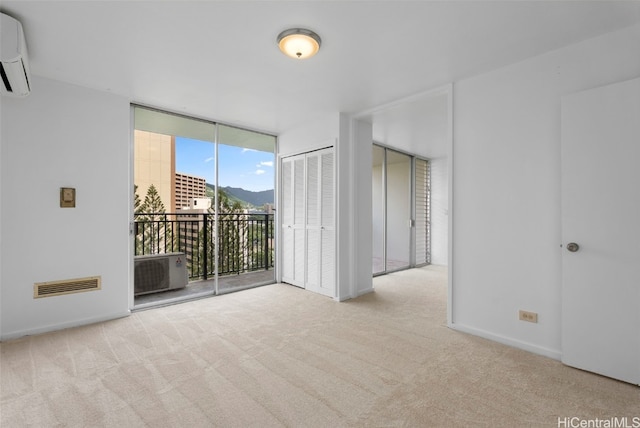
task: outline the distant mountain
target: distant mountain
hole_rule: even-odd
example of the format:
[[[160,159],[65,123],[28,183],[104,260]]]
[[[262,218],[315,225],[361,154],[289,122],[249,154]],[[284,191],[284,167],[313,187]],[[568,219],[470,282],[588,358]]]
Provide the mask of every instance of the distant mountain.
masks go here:
[[[274,203],[274,190],[267,190],[258,192],[250,191],[241,188],[227,187],[220,188],[225,191],[229,195],[246,202],[256,207],[262,207],[265,203]]]
[[[258,192],[250,191],[244,189],[227,186],[220,188],[229,196],[232,201],[237,200],[244,204],[242,205],[251,205],[255,207],[261,207],[266,203],[274,203],[274,190],[267,190]],[[213,196],[214,185],[207,183],[207,196]]]

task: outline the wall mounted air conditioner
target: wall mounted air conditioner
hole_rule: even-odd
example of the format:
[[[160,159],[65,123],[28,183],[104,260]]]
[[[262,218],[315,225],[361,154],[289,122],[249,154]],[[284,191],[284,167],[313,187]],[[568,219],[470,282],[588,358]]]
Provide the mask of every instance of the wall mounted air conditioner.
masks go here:
[[[165,254],[155,254],[151,255],[135,256],[134,261],[134,296],[176,289],[183,288],[188,284],[187,261],[184,253],[167,253]]]
[[[0,73],[2,80],[2,84],[0,84],[0,94],[21,97],[27,96],[31,90],[31,83],[30,72],[25,39],[21,23],[15,19],[2,13],[0,24],[0,37],[1,41],[0,50]]]

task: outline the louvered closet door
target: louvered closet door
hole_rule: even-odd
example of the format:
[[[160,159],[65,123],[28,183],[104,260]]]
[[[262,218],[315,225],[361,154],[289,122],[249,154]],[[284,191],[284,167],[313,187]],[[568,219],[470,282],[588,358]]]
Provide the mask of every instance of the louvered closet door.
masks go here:
[[[299,155],[282,160],[282,272],[282,281],[303,287],[309,290],[332,297],[336,296],[335,289],[335,201],[334,156],[332,148]]]
[[[336,256],[335,247],[335,194],[334,171],[334,156],[333,149],[329,149],[320,153],[320,177],[321,181],[320,186],[320,222],[321,246],[320,251],[321,255],[320,288],[320,293],[330,296],[336,296],[335,283],[335,260]]]
[[[307,183],[306,202],[307,222],[306,226],[307,250],[307,259],[305,288],[315,292],[320,292],[321,241],[320,225],[320,180],[319,156],[314,153],[306,155],[306,169]]]
[[[293,188],[294,194],[294,221],[293,225],[295,254],[294,255],[294,280],[293,284],[298,286],[305,287],[305,265],[306,261],[305,254],[305,227],[306,223],[305,216],[305,159],[303,155],[294,159],[294,184]]]
[[[305,224],[304,219],[304,155],[287,158],[282,160],[282,184],[281,188],[282,200],[282,281],[299,286],[304,287],[305,244],[304,233]]]
[[[283,159],[281,167],[282,181],[281,189],[282,205],[282,222],[281,229],[282,237],[281,241],[282,251],[282,280],[286,282],[292,282],[294,275],[294,246],[293,231],[292,227],[293,223],[293,163],[292,159]]]

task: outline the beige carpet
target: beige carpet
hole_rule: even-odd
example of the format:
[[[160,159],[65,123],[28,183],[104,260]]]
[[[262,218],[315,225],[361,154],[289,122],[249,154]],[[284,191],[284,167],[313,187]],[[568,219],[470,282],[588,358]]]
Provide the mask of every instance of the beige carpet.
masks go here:
[[[558,427],[558,418],[596,419],[640,416],[640,388],[564,366],[558,362],[454,331],[445,327],[446,273],[442,268],[427,267],[374,278],[376,292],[342,304],[288,285],[274,285],[173,306],[135,313],[129,318],[1,343],[1,427],[74,427],[252,427],[284,426],[301,427],[372,426],[445,427],[524,427],[529,426]]]

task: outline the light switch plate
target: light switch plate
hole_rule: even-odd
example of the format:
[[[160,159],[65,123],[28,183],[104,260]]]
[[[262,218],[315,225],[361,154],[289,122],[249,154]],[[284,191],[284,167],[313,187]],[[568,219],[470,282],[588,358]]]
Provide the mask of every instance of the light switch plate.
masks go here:
[[[60,207],[64,208],[75,207],[76,203],[76,188],[71,188],[64,187],[60,189]]]

